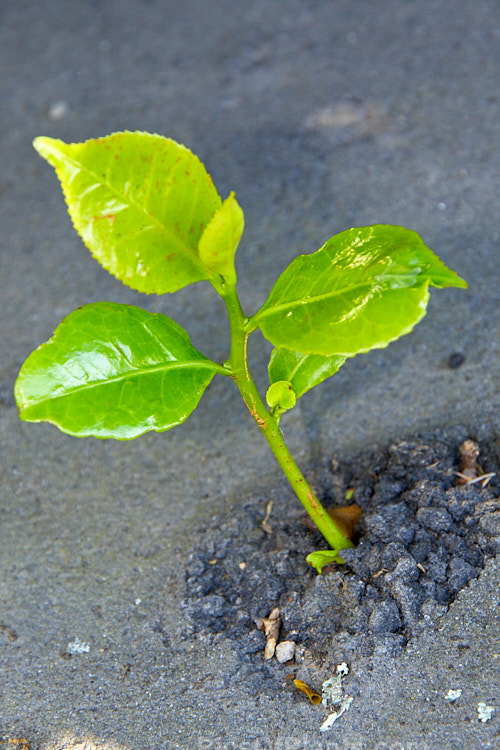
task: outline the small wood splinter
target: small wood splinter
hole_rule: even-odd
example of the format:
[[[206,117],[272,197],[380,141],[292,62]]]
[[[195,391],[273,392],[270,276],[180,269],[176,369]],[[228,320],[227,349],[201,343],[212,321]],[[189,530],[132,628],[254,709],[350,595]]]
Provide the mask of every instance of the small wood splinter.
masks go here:
[[[271,513],[274,501],[270,500],[266,506],[266,510],[265,517],[260,521],[260,525],[263,530],[270,536],[272,532],[272,529],[269,523],[269,520]]]
[[[275,607],[271,612],[267,618],[263,618],[260,625],[260,629],[264,631],[267,639],[264,654],[264,659],[269,660],[274,656],[281,626],[281,620],[278,607]]]

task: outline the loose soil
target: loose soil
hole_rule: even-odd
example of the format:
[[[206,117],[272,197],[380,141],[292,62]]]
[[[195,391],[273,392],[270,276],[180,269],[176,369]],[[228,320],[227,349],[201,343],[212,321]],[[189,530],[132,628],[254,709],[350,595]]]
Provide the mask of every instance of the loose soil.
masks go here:
[[[461,470],[458,441],[436,434],[393,443],[384,452],[367,452],[341,462],[333,458],[331,471],[316,476],[316,485],[323,484],[322,500],[326,505],[356,502],[362,509],[357,547],[343,552],[345,565],[328,567],[320,577],[305,563],[305,556],[314,549],[326,548],[323,539],[309,525],[291,491],[275,491],[265,497],[255,494],[233,507],[226,517],[214,517],[209,527],[200,531],[201,545],[192,553],[187,564],[184,605],[189,625],[186,636],[217,634],[233,640],[242,660],[261,666],[266,637],[257,625],[278,605],[281,618],[280,641],[291,640],[297,644],[296,659],[299,663],[305,654],[315,664],[380,656],[397,657],[412,640],[444,614],[461,589],[480,574],[486,558],[500,552],[500,500],[498,496],[498,467],[491,448],[481,446],[478,473],[497,472],[486,488],[480,482],[458,485],[457,473]],[[263,523],[271,499],[272,508],[268,519]]]

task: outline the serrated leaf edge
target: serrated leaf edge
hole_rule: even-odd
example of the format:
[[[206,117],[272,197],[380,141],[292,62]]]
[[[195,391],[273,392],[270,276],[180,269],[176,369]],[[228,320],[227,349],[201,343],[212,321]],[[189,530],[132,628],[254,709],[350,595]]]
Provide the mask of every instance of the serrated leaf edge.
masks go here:
[[[77,226],[70,207],[70,195],[60,175],[61,167],[48,158],[47,148],[40,147],[40,142],[45,146],[55,143],[61,143],[67,146],[82,146],[88,143],[93,143],[106,140],[114,136],[129,135],[142,135],[153,138],[160,138],[174,144],[187,152],[202,166],[211,182],[214,184],[211,176],[203,163],[196,154],[183,144],[160,134],[137,130],[135,131],[123,130],[125,131],[116,131],[104,136],[79,142],[67,143],[61,139],[44,136],[39,136],[32,141],[35,149],[54,169],[58,178],[65,201],[67,211],[74,229],[86,247],[97,262],[107,270],[86,240]],[[217,276],[204,265],[197,252],[182,243],[176,235],[171,233],[160,221],[128,196],[123,195],[108,183],[102,177],[65,154],[61,153],[64,158],[93,177],[98,183],[102,185],[123,202],[131,204],[158,226],[164,235],[165,235],[188,254],[198,267],[203,278],[198,280],[213,280]],[[113,271],[107,271],[127,285],[126,281],[117,276]],[[215,190],[222,204],[222,200],[214,185]],[[130,287],[136,289],[135,285]]]

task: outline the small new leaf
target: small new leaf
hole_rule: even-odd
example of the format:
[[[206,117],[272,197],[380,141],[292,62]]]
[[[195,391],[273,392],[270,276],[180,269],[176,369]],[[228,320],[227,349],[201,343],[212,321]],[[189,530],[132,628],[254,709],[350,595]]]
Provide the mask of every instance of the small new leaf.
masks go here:
[[[296,398],[300,398],[303,394],[337,372],[346,360],[346,356],[338,355],[327,356],[306,354],[296,351],[284,349],[273,349],[268,367],[269,377],[271,384],[284,380],[290,382]]]
[[[207,268],[222,275],[229,284],[235,286],[237,279],[234,266],[234,258],[244,227],[244,217],[243,212],[236,199],[233,191],[215,213],[202,234],[199,244],[199,255],[201,260]]]
[[[338,550],[322,550],[313,552],[306,556],[306,562],[317,570],[318,574],[321,574],[324,567],[332,563],[342,563],[344,562],[338,553]]]
[[[298,256],[277,280],[265,304],[247,323],[246,330],[251,331],[258,327],[275,346],[311,354],[354,356],[359,353],[382,347],[410,331],[425,314],[429,296],[428,287],[467,286],[466,282],[444,265],[415,232],[396,226],[377,225],[369,227],[350,229],[333,237],[314,254]]]
[[[187,285],[204,279],[211,280],[214,273],[203,264],[198,254],[198,244],[203,231],[221,205],[221,200],[203,164],[189,149],[166,137],[140,132],[122,132],[82,143],[67,144],[60,140],[44,137],[35,138],[34,147],[55,169],[61,183],[73,224],[87,247],[104,268],[128,286],[143,292],[161,294],[175,291]]]
[[[15,396],[22,420],[36,422],[47,421],[56,425],[64,432],[79,437],[92,436],[100,438],[132,439],[150,430],[163,431],[183,422],[195,408],[215,373],[223,369],[193,347],[186,332],[176,323],[164,315],[150,313],[134,306],[102,302],[80,307],[63,320],[50,340],[36,349],[25,362],[16,381]]]
[[[289,381],[281,380],[272,384],[268,389],[266,395],[266,401],[273,414],[280,414],[293,408],[296,402],[296,395],[293,390],[292,385]]]

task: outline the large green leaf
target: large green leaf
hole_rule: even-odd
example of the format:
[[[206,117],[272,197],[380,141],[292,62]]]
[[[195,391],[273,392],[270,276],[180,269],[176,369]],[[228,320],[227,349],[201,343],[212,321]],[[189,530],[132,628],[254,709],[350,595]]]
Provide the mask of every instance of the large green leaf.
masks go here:
[[[91,436],[102,438],[131,439],[151,430],[164,431],[184,421],[195,408],[215,373],[223,368],[205,357],[193,347],[186,332],[170,318],[160,314],[153,314],[136,307],[114,303],[100,302],[79,308],[62,321],[50,340],[34,351],[25,362],[16,381],[15,394],[21,419],[34,422],[47,421],[57,425],[63,432],[80,437]]]
[[[276,346],[316,354],[353,356],[358,353],[382,347],[411,330],[425,314],[429,296],[428,287],[467,286],[466,282],[444,265],[415,232],[396,226],[377,225],[369,227],[351,229],[331,238],[317,253],[297,257],[277,280],[264,306],[248,321],[247,331],[257,328]]]
[[[222,275],[231,285],[235,285],[237,280],[234,265],[234,258],[244,227],[244,217],[243,212],[236,200],[234,192],[232,192],[216,212],[202,234],[199,244],[199,256],[206,267]]]
[[[273,349],[268,367],[269,377],[271,384],[282,381],[290,382],[296,397],[300,397],[309,390],[337,372],[346,360],[346,356],[338,355],[327,356],[311,354],[304,354],[298,351],[283,349]]]
[[[82,143],[67,144],[59,140],[43,137],[35,138],[34,145],[38,152],[56,169],[74,226],[93,255],[108,271],[127,285],[140,291],[159,294],[176,291],[188,284],[213,277],[212,271],[205,267],[198,255],[198,243],[205,227],[221,204],[221,200],[204,166],[195,155],[184,146],[162,136],[138,132],[122,132]]]

